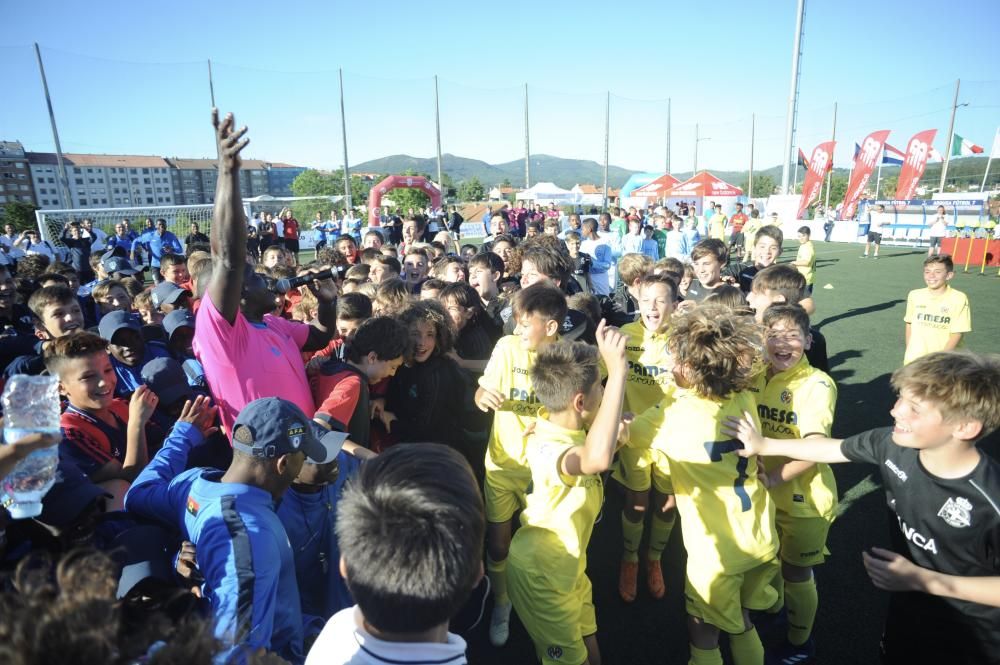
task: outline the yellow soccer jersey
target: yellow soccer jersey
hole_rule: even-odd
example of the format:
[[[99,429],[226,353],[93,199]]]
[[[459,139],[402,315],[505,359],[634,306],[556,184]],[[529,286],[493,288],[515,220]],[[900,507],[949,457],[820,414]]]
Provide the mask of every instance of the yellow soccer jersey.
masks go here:
[[[805,278],[807,286],[814,284],[816,260],[815,249],[814,245],[811,240],[799,245],[796,257],[796,263],[808,263],[804,266],[800,265],[795,266],[798,270]]]
[[[649,331],[640,320],[625,325],[620,329],[627,335],[626,356],[629,368],[625,389],[624,410],[639,415],[668,396],[674,386],[672,371],[673,363],[668,349],[669,331],[658,334]]]
[[[757,399],[757,410],[763,436],[779,439],[798,439],[815,434],[830,437],[837,395],[836,385],[827,374],[809,365],[807,358],[803,355],[799,362],[790,369],[776,374],[770,379]],[[837,491],[833,472],[828,464],[817,464],[796,478],[769,489],[776,509],[795,517],[832,517],[837,507]],[[789,460],[785,457],[762,458],[763,466],[773,468]]]
[[[562,473],[560,467],[562,457],[573,447],[585,445],[586,432],[582,430],[567,430],[544,419],[544,409],[537,418],[534,433],[527,438],[526,451],[534,488],[527,498],[527,505],[521,516],[521,527],[516,533],[511,546],[511,556],[523,562],[528,557],[549,576],[563,578],[567,589],[586,571],[586,551],[603,499],[603,486],[599,475],[569,476]]]
[[[760,218],[756,218],[750,217],[744,225],[743,230],[745,241],[745,245],[751,253],[758,231],[763,227]]]
[[[537,399],[528,373],[535,363],[536,352],[526,349],[519,335],[508,335],[498,340],[483,375],[477,381],[481,387],[499,392],[504,396],[504,401],[495,414],[488,445],[487,466],[492,462],[496,468],[518,469],[526,467],[527,461],[525,457],[523,431],[536,416],[540,405]]]
[[[948,286],[942,295],[936,297],[926,288],[913,290],[909,293],[904,321],[911,325],[909,343],[906,348],[904,359],[904,365],[931,352],[944,350],[950,335],[954,333],[967,333],[971,331],[971,311],[968,300],[965,294]]]
[[[724,214],[714,214],[709,221],[709,236],[714,239],[725,240],[725,232],[728,219]]]
[[[653,452],[663,452],[668,459],[689,565],[702,566],[732,574],[743,572],[776,557],[777,538],[774,526],[774,507],[767,492],[757,479],[757,459],[740,457],[736,452],[743,444],[721,433],[722,424],[728,416],[742,416],[745,411],[754,416],[756,409],[753,393],[745,392],[735,394],[720,402],[703,398],[688,389],[676,388],[674,402],[663,410],[661,427],[656,428],[652,443]],[[631,437],[646,435],[649,430],[633,427]],[[642,420],[653,422],[656,418],[647,412]]]

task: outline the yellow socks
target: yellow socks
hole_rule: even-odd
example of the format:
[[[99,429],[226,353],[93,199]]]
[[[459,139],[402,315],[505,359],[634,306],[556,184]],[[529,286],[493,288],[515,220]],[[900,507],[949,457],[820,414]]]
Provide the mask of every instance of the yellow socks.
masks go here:
[[[632,563],[638,562],[638,553],[643,533],[644,521],[640,518],[639,522],[631,522],[628,518],[625,512],[622,512],[622,529],[624,540],[624,547],[623,560]]]
[[[785,583],[780,571],[774,578],[771,583],[771,585],[776,591],[778,596],[776,601],[766,612],[770,614],[778,614],[785,605]]]
[[[499,562],[494,561],[487,555],[486,565],[487,573],[490,580],[495,604],[506,604],[510,602],[508,594],[507,577],[507,559]]]
[[[797,646],[807,642],[813,627],[818,605],[818,594],[814,577],[809,580],[802,582],[791,582],[785,581],[785,603],[787,607],[788,623],[788,639],[792,644]]]
[[[671,532],[676,520],[676,511],[671,510],[667,519],[660,515],[655,515],[652,517],[647,557],[650,561],[659,561],[664,550],[669,540]]]
[[[764,648],[758,635],[756,629],[753,628],[741,634],[733,634],[729,635],[730,647],[733,659],[734,665],[763,665],[764,661]]]
[[[691,656],[690,655],[689,665],[723,665],[723,661],[719,647],[709,650],[699,649],[693,645],[689,645]]]

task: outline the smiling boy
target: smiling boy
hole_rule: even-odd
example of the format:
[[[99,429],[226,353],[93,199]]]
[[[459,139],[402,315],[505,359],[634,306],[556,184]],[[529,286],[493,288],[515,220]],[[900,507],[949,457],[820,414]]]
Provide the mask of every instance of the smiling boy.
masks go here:
[[[908,294],[906,312],[904,317],[906,346],[904,364],[909,363],[922,356],[935,351],[947,351],[955,349],[961,345],[963,334],[971,331],[971,311],[967,296],[963,293],[952,288],[949,283],[954,276],[954,266],[951,257],[946,254],[927,258],[923,264],[923,276],[927,288],[913,290]]]
[[[819,437],[806,440],[765,438],[748,418],[730,421],[726,432],[739,438],[745,446],[740,455],[782,455],[806,461],[833,463],[853,461],[877,465],[890,510],[896,515],[899,529],[893,529],[893,551],[875,547],[861,556],[873,584],[892,593],[882,641],[882,663],[919,663],[980,664],[1000,662],[1000,506],[1000,463],[977,450],[977,443],[1000,426],[1000,356],[952,351],[927,354],[893,373],[892,383],[899,396],[890,413],[895,424],[842,439]]]

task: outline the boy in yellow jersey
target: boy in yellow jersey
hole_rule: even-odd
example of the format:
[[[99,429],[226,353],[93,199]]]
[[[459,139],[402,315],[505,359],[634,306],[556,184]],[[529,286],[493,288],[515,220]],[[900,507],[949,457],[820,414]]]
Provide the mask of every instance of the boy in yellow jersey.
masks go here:
[[[540,350],[530,376],[542,407],[526,445],[533,487],[521,517],[521,525],[510,546],[509,584],[512,601],[542,663],[600,665],[601,659],[596,636],[597,627],[591,584],[586,575],[586,550],[604,497],[600,474],[610,468],[619,435],[626,373],[625,335],[601,322],[597,330],[598,349],[579,342],[557,342]],[[608,370],[607,389],[601,387],[599,354]]]
[[[668,465],[687,554],[686,604],[690,642],[690,665],[721,665],[723,661],[718,645],[720,631],[728,632],[734,665],[762,665],[764,657],[762,644],[747,611],[771,608],[778,597],[771,583],[777,571],[777,538],[774,526],[774,508],[766,489],[759,480],[757,464],[745,464],[737,453],[739,442],[723,434],[721,426],[728,416],[749,413],[756,420],[756,402],[749,389],[754,384],[762,338],[756,322],[723,306],[703,305],[673,320],[669,345],[674,360],[675,400],[665,408],[658,404],[635,419],[631,427],[630,442],[650,445],[654,463],[652,482],[655,489],[665,490],[657,470]]]
[[[923,276],[927,288],[912,290],[908,295],[904,320],[906,324],[905,335],[906,343],[904,365],[930,352],[954,350],[960,346],[963,334],[971,331],[971,310],[965,294],[950,287],[949,282],[954,276],[954,266],[951,257],[946,254],[927,258],[923,264]]]
[[[816,264],[816,258],[815,249],[811,239],[811,229],[807,226],[803,226],[798,229],[798,236],[799,246],[796,257],[793,264],[806,279],[806,295],[811,296],[813,292]]]
[[[625,391],[625,411],[639,414],[671,397],[673,387],[672,362],[668,347],[670,325],[677,294],[676,283],[667,275],[649,275],[640,279],[638,284],[640,319],[621,328],[628,339],[626,350],[629,371]],[[650,504],[652,461],[649,448],[630,445],[619,450],[618,480],[625,486],[626,492],[622,521],[624,552],[620,566],[619,593],[626,603],[636,599],[639,562],[639,548],[644,528],[644,518]],[[651,596],[659,600],[665,595],[665,587],[659,561],[669,538],[676,516],[672,494],[653,491],[652,503],[655,507],[646,556],[646,579]],[[659,469],[662,487],[669,489],[669,470]]]
[[[783,592],[788,618],[787,644],[783,645],[779,662],[803,662],[815,655],[811,635],[818,602],[817,590],[812,568],[824,561],[826,538],[837,507],[837,491],[834,477],[829,465],[792,461],[784,457],[760,458],[765,471],[761,478],[769,490],[776,512],[776,524],[780,537],[781,578],[778,585],[779,597]],[[766,382],[757,399],[757,412],[764,435],[779,439],[805,439],[830,436],[837,395],[835,383],[827,374],[811,366],[804,352],[811,343],[809,316],[798,305],[773,305],[763,315],[767,359]],[[780,600],[770,610],[776,614],[782,604]]]
[[[722,210],[722,204],[715,204],[713,212],[709,219],[709,237],[719,240],[725,241],[726,237],[726,231],[728,219]]]
[[[487,571],[493,588],[494,604],[490,626],[490,641],[495,646],[503,646],[508,639],[511,603],[507,593],[506,566],[512,531],[512,519],[515,512],[523,507],[531,477],[525,454],[524,430],[537,414],[539,404],[530,376],[538,350],[558,340],[558,331],[567,314],[567,305],[564,293],[546,281],[534,284],[518,292],[513,301],[513,316],[518,325],[514,334],[503,337],[497,343],[479,383],[475,397],[476,405],[484,412],[492,409],[495,413],[485,460],[485,501],[487,524]]]

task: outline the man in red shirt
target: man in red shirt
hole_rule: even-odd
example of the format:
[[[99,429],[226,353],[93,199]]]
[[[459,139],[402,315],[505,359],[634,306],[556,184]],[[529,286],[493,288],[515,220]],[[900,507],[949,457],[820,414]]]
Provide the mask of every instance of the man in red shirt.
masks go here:
[[[299,241],[299,222],[294,218],[291,210],[286,210],[282,233],[285,247],[291,252],[295,258],[296,266],[298,263]]]
[[[729,219],[731,232],[730,243],[730,252],[732,256],[738,255],[742,260],[745,256],[745,237],[743,232],[743,228],[748,219],[747,215],[743,211],[743,203],[736,203],[736,211]]]

